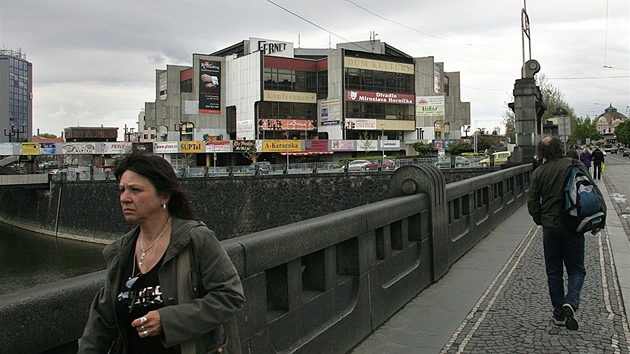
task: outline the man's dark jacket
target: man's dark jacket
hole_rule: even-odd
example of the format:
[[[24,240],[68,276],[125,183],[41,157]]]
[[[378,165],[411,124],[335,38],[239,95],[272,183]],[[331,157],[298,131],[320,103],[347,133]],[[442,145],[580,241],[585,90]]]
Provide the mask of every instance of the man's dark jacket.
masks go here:
[[[564,199],[564,191],[566,178],[575,160],[579,167],[591,180],[597,190],[600,202],[605,213],[606,211],[606,205],[600,190],[590,176],[584,164],[578,160],[558,155],[552,159],[546,161],[533,171],[531,184],[528,201],[528,210],[535,223],[544,227],[565,228],[562,221],[562,211]],[[604,221],[602,228],[606,225]]]

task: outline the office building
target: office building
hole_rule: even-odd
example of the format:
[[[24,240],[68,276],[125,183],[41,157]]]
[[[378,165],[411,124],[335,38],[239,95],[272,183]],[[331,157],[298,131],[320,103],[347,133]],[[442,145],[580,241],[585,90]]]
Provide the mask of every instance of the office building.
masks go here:
[[[3,135],[0,138],[0,142],[29,142],[32,135],[32,64],[26,60],[26,55],[21,51],[2,49],[0,52],[0,127],[3,131]]]
[[[193,54],[192,66],[171,65],[156,71],[156,100],[145,104],[140,135],[147,141],[233,141],[254,143],[257,151],[267,155],[268,160],[279,160],[286,155],[321,154],[320,158],[335,159],[369,153],[394,155],[415,154],[410,145],[419,140],[440,144],[461,138],[461,127],[470,124],[470,104],[460,100],[459,72],[445,72],[443,63],[435,62],[433,57],[415,58],[379,40],[338,44],[334,49],[295,48],[293,43],[257,38],[249,38],[224,49],[208,54]],[[223,164],[232,164],[228,159]]]

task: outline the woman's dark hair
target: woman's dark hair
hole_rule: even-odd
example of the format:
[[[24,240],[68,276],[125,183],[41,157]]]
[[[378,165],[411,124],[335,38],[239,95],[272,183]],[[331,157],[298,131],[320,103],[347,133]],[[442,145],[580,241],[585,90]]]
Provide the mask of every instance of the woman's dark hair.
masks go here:
[[[125,171],[132,171],[148,179],[153,185],[159,195],[170,195],[170,199],[167,205],[170,214],[182,219],[191,220],[199,220],[194,213],[190,204],[188,197],[189,194],[183,189],[178,179],[172,166],[163,157],[148,153],[135,150],[130,154],[126,155],[123,159],[119,161],[114,172],[115,177],[119,181]]]
[[[544,138],[538,142],[537,147],[537,155],[543,159],[544,161],[548,161],[559,155],[562,155],[563,148],[562,143],[558,138],[554,136]]]

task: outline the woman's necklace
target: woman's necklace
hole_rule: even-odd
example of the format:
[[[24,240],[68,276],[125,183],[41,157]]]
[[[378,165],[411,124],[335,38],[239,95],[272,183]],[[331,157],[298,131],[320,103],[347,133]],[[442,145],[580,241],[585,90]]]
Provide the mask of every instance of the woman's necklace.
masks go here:
[[[166,224],[160,233],[157,237],[149,247],[145,249],[143,243],[143,237],[140,237],[140,241],[141,255],[140,260],[138,263],[141,268],[143,261],[146,257],[147,256],[147,252],[152,249],[155,245],[162,237],[165,233],[171,221],[171,217],[170,216]]]

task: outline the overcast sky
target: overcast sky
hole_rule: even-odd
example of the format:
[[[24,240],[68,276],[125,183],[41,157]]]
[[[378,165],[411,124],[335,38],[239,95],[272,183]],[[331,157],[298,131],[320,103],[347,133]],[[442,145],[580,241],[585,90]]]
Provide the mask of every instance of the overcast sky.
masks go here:
[[[500,125],[522,65],[521,11],[524,1],[470,0],[427,1],[423,0],[287,0],[177,1],[149,0],[124,1],[48,0],[1,0],[0,5],[0,42],[5,49],[21,49],[33,66],[34,130],[59,135],[64,128],[71,126],[95,126],[120,127],[118,138],[122,140],[124,126],[137,127],[137,117],[147,101],[155,101],[155,70],[166,68],[166,64],[191,65],[193,53],[210,53],[251,37],[293,42],[295,47],[310,48],[335,47],[336,43],[369,40],[372,31],[378,34],[376,38],[414,57],[434,56],[436,62],[444,62],[446,71],[461,72],[461,100],[471,103],[471,122],[474,128],[492,129]],[[531,57],[540,63],[542,72],[564,95],[564,99],[579,116],[595,117],[611,104],[626,115],[630,103],[629,0],[576,1],[572,0],[530,0],[526,3],[531,29]]]

